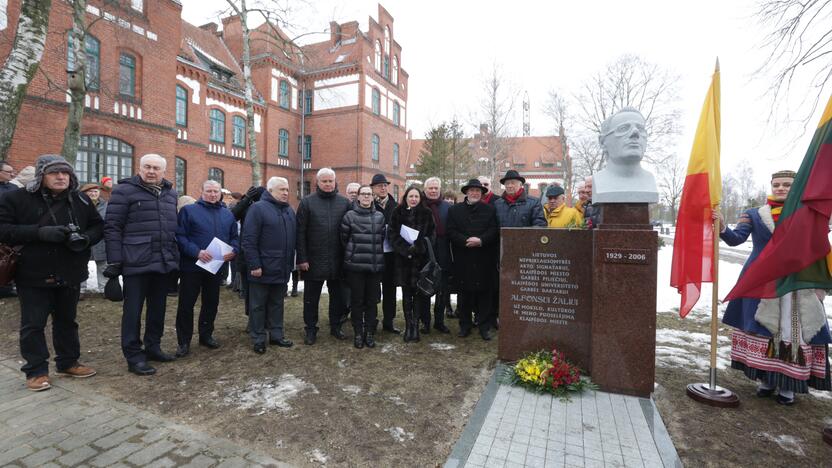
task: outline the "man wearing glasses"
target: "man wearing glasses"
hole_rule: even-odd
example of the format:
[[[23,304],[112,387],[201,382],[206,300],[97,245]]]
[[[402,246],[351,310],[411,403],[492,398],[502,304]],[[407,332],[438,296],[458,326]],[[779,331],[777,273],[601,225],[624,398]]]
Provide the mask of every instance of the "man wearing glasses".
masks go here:
[[[0,196],[4,193],[16,190],[18,187],[10,182],[15,176],[15,172],[12,166],[3,160],[0,164]]]
[[[485,188],[485,192],[481,198],[481,202],[494,206],[495,202],[498,197],[495,197],[493,191],[491,191],[491,179],[486,176],[480,176],[477,178],[484,188]]]

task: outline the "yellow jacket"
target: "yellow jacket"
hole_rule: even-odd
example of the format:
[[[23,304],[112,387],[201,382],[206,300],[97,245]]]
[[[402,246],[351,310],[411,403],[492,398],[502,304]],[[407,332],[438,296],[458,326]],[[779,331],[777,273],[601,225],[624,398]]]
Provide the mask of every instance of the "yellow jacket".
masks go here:
[[[565,204],[550,211],[547,204],[544,204],[543,209],[545,217],[549,228],[565,228],[569,227],[574,228],[581,228],[583,225],[583,217],[577,209],[568,207]]]

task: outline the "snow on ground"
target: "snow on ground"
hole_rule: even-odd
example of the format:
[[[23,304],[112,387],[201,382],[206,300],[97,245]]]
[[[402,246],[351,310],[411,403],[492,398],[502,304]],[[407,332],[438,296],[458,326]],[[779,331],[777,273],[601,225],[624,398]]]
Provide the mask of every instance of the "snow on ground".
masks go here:
[[[318,392],[315,386],[306,382],[291,374],[283,374],[276,380],[272,378],[260,379],[253,379],[244,385],[231,388],[223,399],[225,403],[244,410],[253,409],[259,410],[259,414],[263,414],[268,411],[278,411],[285,412],[291,409],[289,401],[304,391]]]
[[[754,435],[761,438],[768,440],[777,444],[780,448],[797,456],[804,457],[806,456],[805,452],[801,446],[804,440],[790,435],[773,435],[763,432],[755,432]]]
[[[361,387],[354,385],[349,385],[341,388],[341,390],[345,392],[353,395],[357,395],[361,393],[362,391]]]
[[[407,440],[413,440],[415,435],[411,432],[406,432],[403,428],[399,427],[392,427],[387,429],[386,428],[386,432],[391,435],[393,439],[399,442],[403,442]]]
[[[447,351],[455,349],[456,347],[457,346],[445,343],[432,343],[428,346],[434,350],[441,351]]]
[[[326,454],[319,449],[315,449],[305,453],[309,458],[309,462],[316,463],[324,465],[327,463],[328,457]]]

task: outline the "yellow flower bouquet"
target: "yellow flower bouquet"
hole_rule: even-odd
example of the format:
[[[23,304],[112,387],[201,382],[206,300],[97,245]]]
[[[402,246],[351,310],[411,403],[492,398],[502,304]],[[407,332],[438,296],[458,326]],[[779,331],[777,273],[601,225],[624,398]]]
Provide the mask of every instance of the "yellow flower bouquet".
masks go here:
[[[506,374],[507,380],[512,384],[521,386],[533,391],[550,393],[557,396],[567,397],[569,393],[578,393],[588,389],[593,391],[598,387],[590,381],[588,377],[582,376],[579,368],[568,361],[562,353],[554,349],[550,351],[538,351],[529,353],[508,368]]]

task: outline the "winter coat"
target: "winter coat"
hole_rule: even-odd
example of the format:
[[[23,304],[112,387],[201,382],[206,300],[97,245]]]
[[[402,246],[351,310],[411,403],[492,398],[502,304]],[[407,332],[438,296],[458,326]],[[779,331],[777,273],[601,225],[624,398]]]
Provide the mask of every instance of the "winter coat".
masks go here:
[[[485,203],[478,203],[470,204],[466,201],[450,206],[447,228],[447,235],[451,244],[453,263],[453,272],[455,283],[460,291],[472,292],[485,291],[493,287],[494,272],[497,267],[499,233],[495,207]],[[482,247],[466,248],[466,240],[470,237],[477,237],[481,239]]]
[[[168,273],[179,269],[179,249],[176,241],[177,215],[176,209],[177,197],[169,180],[163,180],[161,193],[157,196],[149,189],[143,186],[139,175],[120,180],[112,191],[107,210],[104,230],[106,245],[107,261],[111,264],[121,264],[123,276],[127,276],[151,273]]]
[[[232,208],[230,210],[234,216],[240,223],[239,237],[242,238],[246,215],[249,208],[261,198],[266,189],[263,187],[257,187],[257,194],[251,198],[248,195],[244,195],[242,199]],[[245,257],[245,252],[241,245],[240,251],[235,258],[235,262],[237,265],[238,271],[245,273],[248,269]]]
[[[597,228],[600,222],[600,207],[592,204],[591,200],[587,200],[582,206],[582,212],[586,227],[590,229],[593,229]]]
[[[552,210],[549,210],[548,205],[543,205],[544,216],[547,221],[548,227],[553,228],[570,228],[568,227],[580,228],[583,223],[583,219],[579,211],[574,208],[568,207],[564,204]]]
[[[106,262],[107,259],[106,254],[105,241],[103,239],[91,247],[91,260],[98,262],[101,261]],[[99,198],[98,202],[95,206],[102,220],[102,224],[106,216],[106,212],[108,204],[107,201]],[[103,230],[103,223],[102,228]]]
[[[247,252],[248,272],[248,280],[255,283],[270,284],[286,284],[289,280],[294,264],[297,222],[294,211],[288,204],[277,200],[268,192],[264,192],[260,200],[252,205],[248,210],[242,232],[242,248]],[[262,275],[258,277],[251,277],[250,271],[262,268]]]
[[[298,207],[297,220],[297,256],[296,260],[297,264],[309,263],[309,270],[303,274],[304,278],[310,280],[333,280],[339,277],[341,264],[343,260],[343,250],[341,245],[339,231],[341,222],[349,207],[350,203],[348,199],[338,194],[336,190],[328,193],[317,190],[317,192],[302,199]]]
[[[356,205],[353,209],[347,212],[343,217],[340,228],[341,243],[344,248],[344,270],[366,273],[378,273],[383,271],[384,265],[383,241],[385,225],[384,215],[372,205],[369,209]]]
[[[395,254],[395,267],[394,278],[398,286],[415,287],[419,277],[419,273],[429,259],[425,239],[433,243],[435,227],[431,210],[421,205],[412,209],[402,206],[397,206],[392,215],[390,227],[391,241]],[[400,235],[402,224],[420,232],[413,246]]]
[[[16,285],[36,287],[76,286],[87,279],[90,248],[75,253],[62,243],[41,242],[38,238],[38,228],[44,226],[76,224],[80,229],[80,233],[87,236],[91,244],[99,242],[103,235],[103,221],[89,198],[85,195],[74,190],[68,190],[54,198],[47,192],[42,191],[30,192],[23,188],[5,194],[0,199],[0,242],[14,246],[22,245],[22,249],[18,258],[15,279]],[[47,203],[51,206],[55,219],[50,216]],[[70,218],[70,206],[73,212]]]
[[[390,227],[393,212],[397,206],[397,202],[393,196],[388,193],[387,197],[387,201],[384,208],[376,201],[374,200],[375,209],[383,214],[385,219],[385,233],[384,235],[388,242],[392,242],[392,230]],[[388,252],[387,255],[394,256],[393,252]]]
[[[209,203],[201,199],[195,203],[184,207],[178,213],[178,226],[176,234],[176,238],[180,251],[180,271],[191,272],[206,271],[196,265],[199,252],[207,247],[215,237],[233,247],[235,253],[239,252],[239,243],[238,230],[235,218],[223,202]]]
[[[447,234],[447,223],[449,208],[452,206],[447,202],[441,199],[438,204],[438,211],[439,219],[437,219],[434,212],[434,221],[437,228],[436,233],[436,239],[434,243],[434,249],[437,260],[444,271],[450,272],[451,268],[450,247],[450,243]],[[439,235],[438,225],[444,226],[444,235]]]
[[[495,205],[498,221],[500,227],[546,227],[547,225],[539,199],[527,195],[525,191],[512,203],[508,202],[506,198],[506,194],[496,200]]]
[[[3,182],[5,183],[0,183],[0,196],[4,195],[3,194],[12,192],[20,188],[16,185],[10,182]]]

